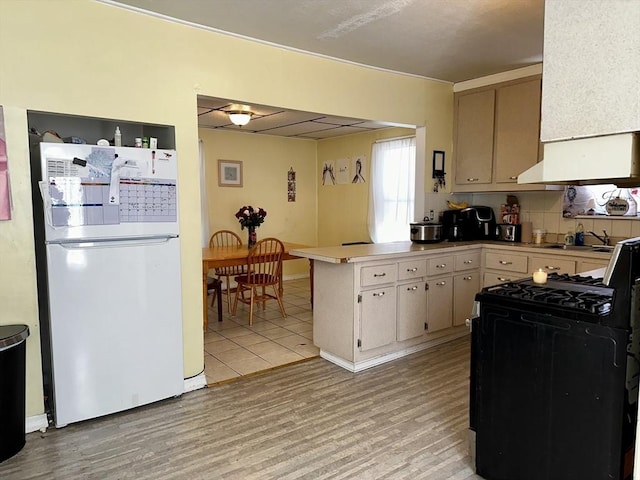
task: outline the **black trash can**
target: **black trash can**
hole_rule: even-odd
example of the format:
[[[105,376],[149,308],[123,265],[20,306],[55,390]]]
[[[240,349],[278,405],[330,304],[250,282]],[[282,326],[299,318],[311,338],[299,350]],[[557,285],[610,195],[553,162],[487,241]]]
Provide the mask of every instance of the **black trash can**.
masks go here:
[[[22,449],[25,443],[25,399],[26,377],[25,371],[26,363],[26,340],[29,335],[29,328],[25,325],[5,325],[0,327],[0,463],[16,454]]]

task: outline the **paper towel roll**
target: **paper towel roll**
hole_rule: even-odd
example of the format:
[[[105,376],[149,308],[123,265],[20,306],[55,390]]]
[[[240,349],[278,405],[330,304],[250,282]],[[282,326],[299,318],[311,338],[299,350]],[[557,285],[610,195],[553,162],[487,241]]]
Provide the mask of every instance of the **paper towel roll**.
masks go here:
[[[522,222],[521,225],[521,242],[526,243],[531,243],[532,241],[532,234],[533,230],[532,226],[532,222]]]

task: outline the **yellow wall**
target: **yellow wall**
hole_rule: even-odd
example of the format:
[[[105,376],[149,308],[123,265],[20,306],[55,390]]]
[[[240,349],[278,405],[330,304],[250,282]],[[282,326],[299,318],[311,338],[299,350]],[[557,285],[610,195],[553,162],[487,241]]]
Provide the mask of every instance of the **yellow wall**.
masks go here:
[[[318,141],[318,169],[321,169],[324,161],[334,161],[361,156],[365,157],[363,173],[366,183],[346,184],[322,184],[322,173],[318,171],[318,246],[339,245],[346,242],[365,241],[370,241],[367,224],[368,210],[368,194],[370,175],[370,165],[372,145],[378,139],[411,135],[415,135],[415,129],[391,128],[366,133],[362,133]]]
[[[43,413],[30,190],[26,110],[33,110],[174,125],[179,156],[180,210],[185,377],[197,374],[203,369],[202,329],[200,200],[196,96],[200,94],[314,112],[452,130],[452,85],[356,66],[285,50],[182,25],[89,0],[1,0],[0,5],[0,103],[5,107],[7,144],[13,203],[13,220],[0,223],[0,299],[2,324],[22,322],[31,326],[32,334],[27,345],[27,416]],[[451,135],[443,132],[441,140],[451,146]]]
[[[242,229],[234,215],[241,206],[248,205],[264,208],[267,212],[266,220],[257,230],[258,239],[272,236],[290,242],[316,246],[316,140],[294,139],[265,135],[251,135],[242,133],[218,131],[202,128],[199,135],[203,142],[206,162],[206,188],[209,214],[210,234],[216,230],[227,229],[238,233],[246,244],[247,231]],[[243,161],[243,188],[218,186],[218,159]],[[284,262],[284,276],[308,274],[308,262],[304,260]],[[297,196],[295,202],[287,202],[287,173],[291,167],[296,173]]]

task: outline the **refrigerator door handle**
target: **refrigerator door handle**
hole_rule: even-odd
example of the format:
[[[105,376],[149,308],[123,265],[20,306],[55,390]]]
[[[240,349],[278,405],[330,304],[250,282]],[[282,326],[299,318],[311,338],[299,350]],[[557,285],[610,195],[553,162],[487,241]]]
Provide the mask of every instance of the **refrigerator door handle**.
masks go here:
[[[72,239],[46,243],[51,244],[56,244],[66,249],[106,248],[113,247],[139,246],[144,245],[164,244],[173,239],[178,238],[178,235],[154,235],[150,236],[115,238],[85,239],[84,240]]]

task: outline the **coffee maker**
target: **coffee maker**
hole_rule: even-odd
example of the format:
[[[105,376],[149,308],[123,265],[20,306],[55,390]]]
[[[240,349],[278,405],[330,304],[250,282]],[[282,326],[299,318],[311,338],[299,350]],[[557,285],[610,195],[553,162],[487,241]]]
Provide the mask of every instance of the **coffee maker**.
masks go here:
[[[462,233],[464,240],[492,240],[496,239],[496,222],[495,215],[491,207],[483,206],[472,206],[459,211],[462,225]]]

